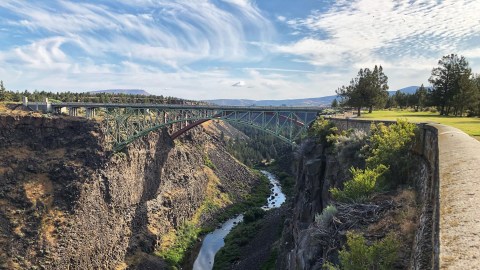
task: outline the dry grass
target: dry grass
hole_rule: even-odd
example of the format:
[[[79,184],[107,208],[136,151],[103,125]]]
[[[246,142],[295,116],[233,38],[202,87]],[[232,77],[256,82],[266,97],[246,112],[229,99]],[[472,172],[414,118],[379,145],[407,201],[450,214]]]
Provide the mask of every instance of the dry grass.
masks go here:
[[[23,238],[25,236],[22,230],[26,226],[22,223],[19,224],[13,229],[14,235],[15,233],[18,237]]]
[[[64,158],[66,153],[66,149],[64,148],[57,148],[59,149],[50,150],[46,152],[46,156],[47,156],[51,159],[59,159]]]
[[[0,114],[7,114],[10,110],[6,107],[4,103],[0,103]]]
[[[34,205],[37,201],[42,201],[42,203],[48,207],[50,207],[53,201],[53,185],[51,181],[46,173],[37,174],[30,176],[31,178],[24,184],[24,188],[26,196]]]
[[[65,224],[66,218],[64,213],[58,210],[52,209],[53,201],[53,184],[46,173],[41,174],[35,174],[30,176],[28,180],[23,184],[26,197],[34,204],[42,203],[47,211],[41,218],[41,223],[40,234],[50,245],[55,245],[57,241],[56,237],[57,227]]]
[[[2,154],[0,157],[6,159],[10,158],[14,158],[20,160],[24,160],[33,156],[34,154],[29,148],[25,146],[21,147],[16,146],[14,147],[10,147],[2,150]]]
[[[175,244],[176,236],[177,231],[173,228],[172,229],[168,231],[168,232],[161,236],[161,240],[159,241],[160,245],[156,251],[157,252],[162,252],[167,250]]]
[[[194,224],[198,224],[202,215],[207,211],[209,207],[220,208],[226,207],[228,205],[233,204],[227,193],[223,193],[217,188],[220,184],[220,180],[217,176],[212,169],[205,166],[203,169],[204,174],[208,177],[208,181],[205,194],[205,199],[201,206],[198,208],[193,217],[192,220]]]
[[[7,173],[7,172],[11,172],[13,171],[12,168],[8,167],[0,167],[0,175],[3,175]]]
[[[116,270],[124,270],[128,268],[128,264],[124,262],[122,262],[120,263],[113,268]]]
[[[57,237],[55,236],[57,229],[57,225],[55,224],[59,224],[59,226],[63,226],[66,222],[67,218],[65,217],[65,213],[61,211],[53,209],[50,209],[46,215],[42,218],[41,235],[43,236],[46,241],[52,245],[56,245]]]
[[[377,222],[372,224],[366,229],[369,234],[381,234],[392,230],[396,233],[405,237],[406,241],[412,241],[415,235],[418,223],[418,214],[416,200],[416,194],[414,190],[410,189],[404,189],[397,192],[391,199],[399,206],[393,210],[388,212],[382,219]]]

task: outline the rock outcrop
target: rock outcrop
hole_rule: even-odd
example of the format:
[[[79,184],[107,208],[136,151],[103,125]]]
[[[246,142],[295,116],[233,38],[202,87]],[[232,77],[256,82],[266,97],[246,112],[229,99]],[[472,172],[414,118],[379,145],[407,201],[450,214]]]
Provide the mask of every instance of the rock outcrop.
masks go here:
[[[357,225],[355,229],[363,230],[375,240],[375,234],[385,235],[388,230],[393,230],[406,246],[402,247],[396,267],[402,269],[430,269],[435,268],[438,254],[438,189],[438,154],[436,130],[432,127],[420,125],[413,151],[415,154],[413,158],[415,164],[409,176],[415,188],[404,190],[400,189],[380,196],[373,203],[391,202],[392,206],[375,218],[376,220],[362,226]],[[345,231],[338,232],[337,238],[332,245],[335,249],[325,248],[325,241],[319,232],[319,225],[315,223],[315,215],[321,213],[326,206],[331,203],[329,189],[333,187],[341,187],[348,177],[348,168],[359,161],[354,159],[342,163],[326,148],[319,144],[309,143],[298,148],[302,152],[298,153],[295,197],[291,203],[290,208],[291,213],[287,214],[287,218],[279,245],[279,254],[276,265],[276,269],[322,269],[322,265],[325,260],[331,261],[331,254],[341,247],[340,242],[345,242]],[[357,125],[364,127],[368,132],[369,124],[358,121]],[[411,212],[408,220],[402,218]],[[404,222],[399,224],[397,220]],[[339,242],[338,238],[344,239]],[[381,229],[373,232],[377,228]]]
[[[34,116],[0,116],[0,268],[11,269],[123,269],[137,265],[153,265],[160,268],[166,265],[156,257],[147,254],[160,246],[168,246],[172,232],[187,221],[202,223],[211,222],[211,217],[224,206],[242,199],[257,182],[257,177],[247,168],[239,163],[227,153],[216,134],[206,134],[201,126],[191,130],[177,141],[173,142],[164,130],[153,132],[129,145],[123,152],[111,153],[104,143],[99,123],[78,118],[60,117],[50,118]],[[202,205],[211,196],[222,197],[218,210],[202,212]],[[206,160],[214,165],[208,167]],[[217,191],[211,192],[212,187]]]

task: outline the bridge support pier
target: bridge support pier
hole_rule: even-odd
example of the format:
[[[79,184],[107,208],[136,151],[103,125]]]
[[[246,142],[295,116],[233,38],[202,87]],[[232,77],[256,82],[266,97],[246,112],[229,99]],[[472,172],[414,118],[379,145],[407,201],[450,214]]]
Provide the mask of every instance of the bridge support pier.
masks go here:
[[[91,119],[95,117],[96,115],[96,109],[94,108],[88,108],[87,106],[86,111],[86,117],[89,119]]]
[[[78,108],[76,107],[70,107],[69,110],[69,115],[72,116],[76,116],[74,117],[78,116]]]

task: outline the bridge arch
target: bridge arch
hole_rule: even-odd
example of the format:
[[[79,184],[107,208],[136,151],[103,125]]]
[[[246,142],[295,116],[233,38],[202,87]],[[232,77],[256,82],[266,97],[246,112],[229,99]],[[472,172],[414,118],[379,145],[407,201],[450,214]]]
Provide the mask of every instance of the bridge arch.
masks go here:
[[[250,126],[270,134],[289,144],[295,145],[295,141],[304,134],[311,122],[315,120],[318,114],[323,113],[323,108],[315,107],[269,107],[251,106],[247,107],[233,106],[191,105],[156,104],[106,104],[84,103],[57,103],[52,105],[53,109],[64,108],[75,111],[79,108],[84,108],[88,111],[96,110],[102,118],[102,127],[105,138],[115,152],[120,150],[133,141],[163,127],[170,127],[172,140],[176,138],[188,130],[200,124],[213,119],[238,123]]]
[[[236,123],[252,127],[259,130],[271,135],[272,135],[277,138],[290,145],[295,146],[296,144],[295,142],[291,140],[287,137],[283,136],[280,134],[278,134],[271,130],[262,128],[262,127],[256,124],[251,122],[241,121],[237,121],[228,119],[216,118],[211,118],[207,119],[204,119],[196,121],[179,130],[175,131],[169,136],[171,137],[173,141],[189,130],[203,123],[213,120],[219,120],[229,122]],[[305,129],[309,126],[302,126],[302,130],[304,127]]]

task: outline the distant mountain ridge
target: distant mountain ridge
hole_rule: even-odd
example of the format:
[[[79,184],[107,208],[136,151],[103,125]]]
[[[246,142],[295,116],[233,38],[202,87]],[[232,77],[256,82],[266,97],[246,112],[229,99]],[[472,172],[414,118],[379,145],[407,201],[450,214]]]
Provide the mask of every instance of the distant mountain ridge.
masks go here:
[[[92,94],[99,93],[120,94],[137,95],[141,95],[150,96],[151,94],[144,90],[140,89],[108,89],[106,90],[101,90],[93,91],[89,91],[89,93],[94,93]]]
[[[232,106],[320,106],[318,107],[330,106],[333,100],[337,98],[336,94],[335,95],[320,97],[312,98],[296,99],[274,100],[261,100],[239,99],[225,99],[203,100],[206,102],[212,103],[217,105]],[[413,94],[419,86],[411,86],[392,91],[388,91],[390,96],[395,94],[398,91],[409,94]]]
[[[393,91],[388,91],[390,96],[394,95],[397,91],[399,91],[403,93],[410,94],[414,94],[416,91],[420,86],[408,86],[410,87],[406,87]],[[426,89],[431,88],[429,87],[425,87]]]

